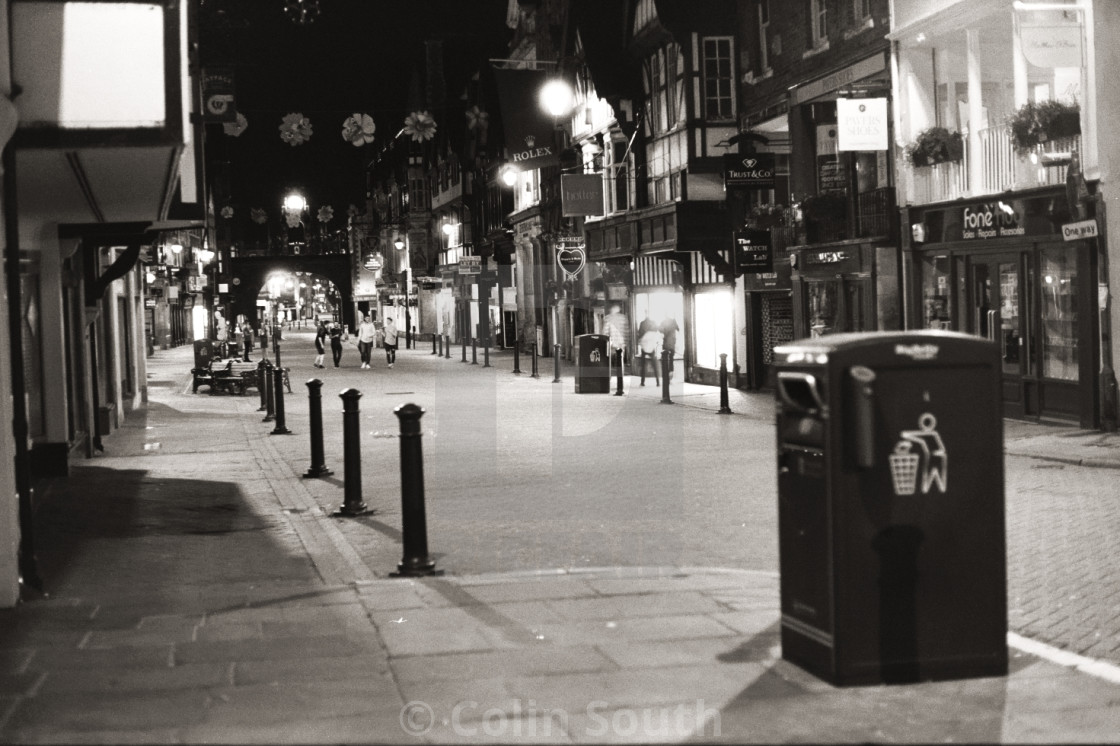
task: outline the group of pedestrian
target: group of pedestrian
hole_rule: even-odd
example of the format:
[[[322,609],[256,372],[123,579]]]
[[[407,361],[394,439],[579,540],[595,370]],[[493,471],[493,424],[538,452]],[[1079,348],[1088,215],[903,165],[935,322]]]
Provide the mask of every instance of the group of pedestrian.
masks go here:
[[[669,378],[672,379],[673,359],[679,326],[676,320],[670,315],[666,315],[660,325],[652,319],[647,311],[643,320],[638,328],[638,344],[640,352],[641,370],[640,374],[641,378],[640,385],[644,386],[647,375],[647,365],[652,364],[655,381],[660,386],[660,372],[658,357],[659,348],[669,353]]]
[[[398,331],[392,318],[387,316],[382,328],[378,330],[370,315],[366,313],[357,329],[357,343],[362,369],[371,369],[372,350],[380,333],[388,367],[392,368],[395,362],[398,345]],[[317,355],[314,364],[318,368],[325,368],[324,361],[328,339],[334,367],[340,367],[343,349],[343,342],[348,341],[349,335],[341,324],[337,321],[330,324],[319,322],[316,333],[315,343]]]

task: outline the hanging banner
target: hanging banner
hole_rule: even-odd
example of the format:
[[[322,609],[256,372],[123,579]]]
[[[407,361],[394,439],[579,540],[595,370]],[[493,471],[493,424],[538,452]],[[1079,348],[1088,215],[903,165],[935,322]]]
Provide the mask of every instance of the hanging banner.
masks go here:
[[[237,119],[234,91],[234,74],[232,68],[217,67],[204,69],[202,76],[202,91],[203,119],[207,122],[235,123]]]
[[[603,181],[601,176],[597,174],[561,174],[562,216],[600,216],[604,214],[604,202]]]
[[[836,102],[838,123],[837,128],[837,147],[839,151],[884,151],[888,150],[887,98],[852,99],[838,98]]]
[[[538,93],[547,80],[546,70],[495,69],[493,71],[499,99],[509,161],[521,169],[535,169],[554,164],[558,161],[555,144],[555,121],[543,111],[538,102]]]

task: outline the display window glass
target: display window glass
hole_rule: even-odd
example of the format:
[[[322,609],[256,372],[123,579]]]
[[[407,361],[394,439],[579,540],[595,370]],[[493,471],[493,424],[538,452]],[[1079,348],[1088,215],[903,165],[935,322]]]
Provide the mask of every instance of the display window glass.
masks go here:
[[[950,261],[948,256],[928,256],[923,259],[922,280],[922,291],[923,305],[922,310],[923,328],[932,329],[951,329],[950,301]]]
[[[1046,378],[1074,381],[1079,379],[1077,330],[1078,308],[1076,293],[1077,279],[1075,258],[1061,248],[1042,250],[1041,271],[1041,351],[1042,375]]]
[[[698,292],[694,297],[694,317],[696,364],[703,367],[720,368],[720,354],[727,354],[729,369],[733,364],[734,323],[733,294],[728,290]]]

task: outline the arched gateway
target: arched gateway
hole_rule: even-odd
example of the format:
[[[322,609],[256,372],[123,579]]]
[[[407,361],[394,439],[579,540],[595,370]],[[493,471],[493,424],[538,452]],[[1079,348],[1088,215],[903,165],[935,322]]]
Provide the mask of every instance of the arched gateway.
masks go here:
[[[347,328],[355,328],[351,259],[350,254],[328,254],[322,255],[263,256],[239,257],[231,259],[231,279],[230,290],[232,305],[230,311],[233,315],[244,314],[255,326],[257,322],[257,298],[268,277],[277,272],[302,272],[323,276],[332,282],[341,296],[341,309],[342,321]]]

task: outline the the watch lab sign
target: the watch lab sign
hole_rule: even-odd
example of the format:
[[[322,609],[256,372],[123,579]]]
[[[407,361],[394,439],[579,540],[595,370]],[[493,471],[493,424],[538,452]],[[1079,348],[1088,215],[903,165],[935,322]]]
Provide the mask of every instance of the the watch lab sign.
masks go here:
[[[760,189],[774,189],[775,156],[771,152],[746,155],[724,155],[725,188]]]

